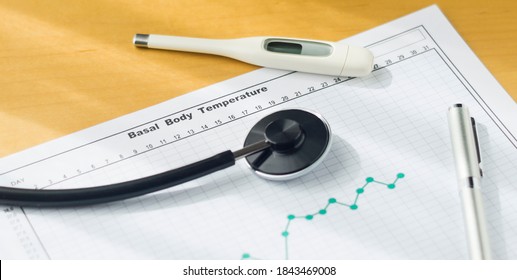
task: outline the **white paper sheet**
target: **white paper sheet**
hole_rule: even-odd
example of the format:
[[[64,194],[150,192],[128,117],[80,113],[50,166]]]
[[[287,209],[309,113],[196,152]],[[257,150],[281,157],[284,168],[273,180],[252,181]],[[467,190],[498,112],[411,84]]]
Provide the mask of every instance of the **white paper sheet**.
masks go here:
[[[517,168],[517,106],[471,51],[435,5],[344,41],[369,47],[375,54],[376,69],[369,77],[352,79],[261,69],[70,135],[0,160],[0,184],[6,186],[49,189],[83,187],[121,181],[158,173],[228,149],[240,149],[249,128],[263,116],[283,108],[307,108],[324,116],[333,128],[334,144],[326,160],[309,175],[287,182],[268,182],[253,175],[242,161],[231,168],[168,190],[125,201],[87,207],[56,209],[40,209],[2,206],[0,216],[0,258],[67,259],[460,259],[468,257],[446,116],[447,108],[456,103],[466,103],[479,124],[484,168],[483,190],[492,246],[496,258],[517,259],[517,188],[513,183]],[[154,126],[160,128],[131,139],[130,134]],[[238,102],[226,104],[224,100],[243,95]]]

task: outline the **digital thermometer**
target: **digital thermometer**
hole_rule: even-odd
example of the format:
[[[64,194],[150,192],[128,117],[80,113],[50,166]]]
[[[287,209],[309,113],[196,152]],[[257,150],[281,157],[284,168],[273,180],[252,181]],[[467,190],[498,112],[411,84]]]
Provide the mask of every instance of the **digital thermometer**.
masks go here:
[[[255,65],[272,68],[336,76],[345,76],[358,77],[368,75],[373,70],[373,54],[366,48],[325,41],[290,38],[268,37],[251,37],[235,39],[209,39],[147,34],[136,34],[132,40],[136,47],[203,53],[225,56]]]

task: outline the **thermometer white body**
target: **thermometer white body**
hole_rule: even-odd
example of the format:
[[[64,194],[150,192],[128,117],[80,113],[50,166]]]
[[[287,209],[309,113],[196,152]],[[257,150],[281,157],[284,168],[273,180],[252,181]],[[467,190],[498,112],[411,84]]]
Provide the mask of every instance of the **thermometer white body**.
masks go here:
[[[373,70],[373,55],[368,49],[334,42],[289,38],[267,37],[251,37],[235,39],[208,39],[150,34],[135,34],[133,41],[135,46],[148,48],[192,52],[211,54],[229,57],[248,63],[260,66],[279,69],[337,76],[345,76],[358,77],[368,75]]]

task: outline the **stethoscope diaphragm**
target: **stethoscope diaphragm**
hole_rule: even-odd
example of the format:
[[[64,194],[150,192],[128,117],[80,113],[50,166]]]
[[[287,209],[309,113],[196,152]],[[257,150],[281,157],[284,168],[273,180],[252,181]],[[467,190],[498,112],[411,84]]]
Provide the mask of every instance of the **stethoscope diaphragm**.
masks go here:
[[[288,109],[273,113],[260,120],[253,126],[244,142],[245,146],[264,140],[270,143],[271,147],[245,157],[249,167],[259,176],[271,180],[288,180],[296,178],[309,172],[321,162],[330,149],[332,138],[330,127],[327,121],[321,116],[306,110],[296,109]]]

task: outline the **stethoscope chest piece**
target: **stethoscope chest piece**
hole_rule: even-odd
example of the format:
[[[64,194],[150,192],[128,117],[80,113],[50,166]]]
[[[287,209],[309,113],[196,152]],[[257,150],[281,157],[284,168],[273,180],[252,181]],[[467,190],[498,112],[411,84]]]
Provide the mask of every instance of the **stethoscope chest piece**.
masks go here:
[[[251,129],[244,143],[244,147],[263,140],[270,143],[271,147],[260,152],[246,156],[246,160],[251,169],[259,176],[271,180],[289,180],[303,175],[309,172],[321,162],[330,149],[332,136],[329,124],[323,117],[309,111],[298,109],[289,109],[276,112],[269,115],[260,120]]]

